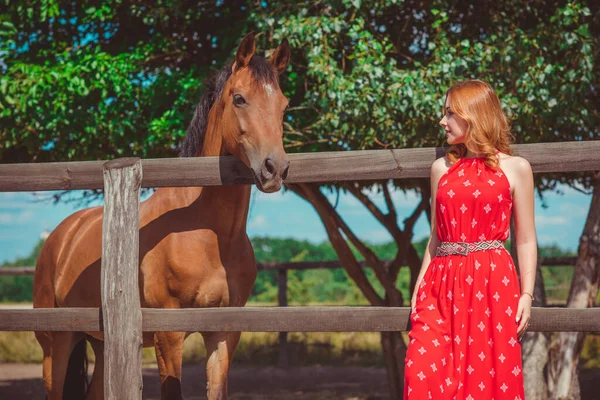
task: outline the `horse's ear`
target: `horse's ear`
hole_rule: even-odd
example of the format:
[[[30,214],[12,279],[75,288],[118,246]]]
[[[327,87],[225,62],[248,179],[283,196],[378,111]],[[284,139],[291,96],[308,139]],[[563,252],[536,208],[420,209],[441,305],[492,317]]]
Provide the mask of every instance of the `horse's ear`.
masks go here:
[[[250,32],[243,38],[237,50],[235,61],[232,67],[232,72],[235,72],[240,69],[246,67],[249,63],[255,51],[255,32]]]
[[[284,38],[280,44],[271,56],[270,61],[275,67],[279,73],[282,73],[288,65],[291,53],[289,43],[287,39],[288,38]]]

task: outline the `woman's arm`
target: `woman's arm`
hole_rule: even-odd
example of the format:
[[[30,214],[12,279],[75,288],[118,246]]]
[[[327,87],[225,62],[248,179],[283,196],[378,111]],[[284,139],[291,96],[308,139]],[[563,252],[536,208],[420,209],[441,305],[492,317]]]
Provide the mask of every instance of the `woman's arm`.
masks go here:
[[[515,162],[516,175],[517,179],[513,193],[513,211],[515,230],[516,247],[521,280],[521,297],[519,300],[516,321],[519,325],[517,331],[518,336],[521,337],[529,322],[531,312],[532,298],[525,293],[533,294],[535,282],[537,259],[537,241],[535,228],[534,211],[534,183],[532,170],[528,161],[518,156]]]
[[[435,255],[436,250],[440,243],[438,236],[437,238],[436,220],[435,216],[436,212],[436,205],[435,201],[439,180],[447,170],[445,166],[445,156],[436,160],[432,165],[430,173],[431,213],[431,232],[429,240],[427,244],[422,263],[416,282],[411,299],[411,309],[414,310],[416,301],[416,295],[418,291],[418,288],[424,276],[431,261]]]

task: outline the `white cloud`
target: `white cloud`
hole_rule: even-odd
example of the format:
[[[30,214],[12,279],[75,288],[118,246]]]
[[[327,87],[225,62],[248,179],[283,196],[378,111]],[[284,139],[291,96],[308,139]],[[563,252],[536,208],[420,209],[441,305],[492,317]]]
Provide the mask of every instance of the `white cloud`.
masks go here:
[[[6,212],[0,213],[0,224],[22,224],[27,222],[33,219],[34,215],[33,211],[27,210],[17,213],[12,213]]]
[[[364,207],[362,203],[353,195],[349,193],[347,194],[340,194],[340,203],[347,207]],[[332,204],[335,205],[337,195],[334,194],[332,197],[330,195],[329,199]]]
[[[537,239],[540,244],[550,244],[557,243],[561,239],[565,239],[567,238],[567,234],[562,233],[564,234],[548,235],[538,235]]]
[[[551,216],[537,215],[536,214],[535,219],[536,226],[549,226],[564,225],[568,224],[569,220],[565,217],[559,216]]]
[[[417,194],[415,190],[410,190],[406,192],[406,193],[400,190],[394,190],[391,194],[394,203],[399,202],[403,202],[413,204],[417,204],[421,199],[421,197]]]
[[[367,242],[376,243],[386,243],[392,240],[393,239],[391,235],[386,230],[382,229],[378,230],[367,232],[363,239],[367,241]]]
[[[264,193],[253,187],[253,196],[256,201],[263,202],[283,202],[290,198],[292,195],[291,193],[287,193],[282,190],[274,193]]]
[[[27,234],[11,232],[3,233],[5,232],[0,232],[0,240],[5,241],[9,241],[17,239],[26,239],[30,237]]]
[[[411,211],[417,205],[420,200],[420,196],[413,189],[405,192],[394,188],[391,182],[388,186],[394,207],[398,210],[405,208]],[[340,194],[340,199],[339,203],[344,206],[344,214],[350,213],[358,215],[368,213],[362,203],[351,194],[347,193],[348,194]],[[367,196],[377,207],[385,213],[387,213],[387,204],[386,206],[384,194],[374,186],[369,188],[363,188],[362,193]],[[327,197],[332,204],[335,204],[336,200],[336,194],[327,193]],[[361,209],[361,211],[352,211],[348,212],[348,208]]]
[[[17,218],[17,223],[22,223],[27,222],[33,219],[34,215],[33,211],[27,210],[19,214]]]
[[[559,207],[560,214],[561,213],[567,213],[571,216],[582,216],[587,217],[587,216],[589,212],[589,207],[585,207],[580,204],[568,203],[562,203]]]
[[[370,216],[372,215],[369,210],[365,207],[361,205],[360,207],[356,207],[351,209],[345,209],[340,211],[340,215],[341,215],[343,219],[345,216]]]
[[[268,221],[264,215],[257,215],[250,220],[248,224],[248,228],[255,229],[260,229],[269,227],[270,225]]]
[[[405,192],[399,189],[395,188],[391,181],[388,185],[388,189],[390,193],[392,200],[397,208],[397,202],[414,203],[420,201],[420,197],[415,190],[409,190]],[[364,189],[363,193],[369,196],[371,199],[376,200],[381,199],[383,202],[384,196],[382,191],[377,192],[377,188],[373,187],[368,189]]]
[[[4,211],[7,209],[24,209],[48,207],[51,203],[41,201],[42,197],[38,196],[38,193],[47,197],[49,192],[7,192],[1,193],[0,191],[0,210]]]
[[[0,200],[0,209],[24,209],[32,206],[32,204],[18,202],[10,201],[4,201]]]
[[[19,193],[13,192],[2,192],[4,193],[0,193],[0,201],[5,200],[13,199],[18,196],[16,195]]]
[[[278,224],[291,224],[295,225],[298,224],[302,224],[306,222],[306,216],[301,216],[303,215],[289,213],[283,216],[278,216],[276,220]]]

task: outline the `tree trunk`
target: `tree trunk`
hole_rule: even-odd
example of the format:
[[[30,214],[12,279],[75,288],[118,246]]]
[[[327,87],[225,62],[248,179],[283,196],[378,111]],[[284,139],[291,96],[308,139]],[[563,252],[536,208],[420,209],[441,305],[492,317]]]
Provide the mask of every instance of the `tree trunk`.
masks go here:
[[[550,334],[543,332],[529,332],[524,335],[521,345],[522,347],[523,376],[526,383],[525,388],[525,398],[528,400],[548,400],[548,389],[546,373],[546,366],[548,362],[548,347],[550,339]],[[541,271],[542,259],[538,255],[536,269],[536,276],[534,290],[535,301],[533,303],[533,307],[545,307],[547,302],[543,277]],[[511,221],[511,254],[518,272],[519,268],[514,230],[514,221]]]
[[[404,373],[404,364],[406,353],[406,347],[400,332],[381,332],[381,341],[390,394],[390,399],[401,399],[403,395]]]
[[[399,267],[393,263],[390,268],[385,268],[383,263],[369,248],[359,241],[324,195],[320,191],[319,186],[314,184],[294,184],[287,187],[312,204],[319,215],[334,249],[349,275],[372,305],[396,307],[401,307],[403,302],[402,293],[394,286]],[[381,332],[381,342],[391,399],[401,399],[403,395],[404,373],[404,364],[407,348],[402,336],[401,332]],[[398,240],[410,240],[412,234],[408,235],[398,228],[392,204],[387,205],[391,209],[388,215],[382,214],[367,197],[354,187],[347,187],[357,197],[392,234],[398,246]],[[380,297],[366,277],[347,240],[357,249],[374,269],[377,277],[385,290],[385,298]],[[413,246],[409,244],[398,251],[397,260],[408,259],[410,265],[420,265],[419,257]],[[412,231],[413,221],[417,219],[423,207],[421,204],[407,223]],[[392,199],[385,199],[390,203]],[[393,225],[390,217],[393,216]]]
[[[591,203],[585,226],[579,243],[578,258],[575,266],[570,290],[567,302],[567,307],[574,308],[585,308],[592,307],[598,292],[598,280],[600,269],[600,174],[595,178],[595,184]],[[551,345],[549,369],[549,385],[550,399],[554,400],[563,399],[580,399],[580,389],[578,375],[579,356],[585,337],[585,333],[571,332],[561,332],[556,335]]]

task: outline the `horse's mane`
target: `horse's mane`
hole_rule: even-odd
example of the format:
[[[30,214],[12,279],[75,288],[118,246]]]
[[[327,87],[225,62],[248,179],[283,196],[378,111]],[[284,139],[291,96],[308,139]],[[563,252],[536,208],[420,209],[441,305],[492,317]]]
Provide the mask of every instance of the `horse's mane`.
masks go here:
[[[200,153],[206,131],[209,112],[216,100],[220,98],[224,87],[232,72],[232,64],[228,63],[211,78],[206,81],[204,85],[206,90],[196,107],[194,114],[180,148],[180,157],[193,157]],[[278,84],[278,75],[273,65],[263,57],[259,56],[253,56],[248,64],[253,77],[257,83],[263,83]]]

